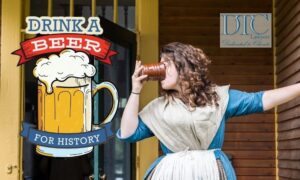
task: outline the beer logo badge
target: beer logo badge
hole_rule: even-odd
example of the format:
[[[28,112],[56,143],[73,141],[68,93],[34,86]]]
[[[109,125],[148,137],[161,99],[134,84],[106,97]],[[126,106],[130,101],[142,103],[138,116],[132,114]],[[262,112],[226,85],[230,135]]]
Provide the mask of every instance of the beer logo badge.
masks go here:
[[[21,48],[12,53],[21,57],[18,65],[26,64],[26,62],[39,58],[33,71],[33,75],[37,78],[38,88],[37,92],[38,106],[38,122],[37,126],[24,122],[21,135],[32,143],[37,145],[36,152],[45,156],[58,157],[70,157],[83,155],[92,151],[94,146],[103,143],[114,134],[111,130],[112,120],[117,110],[118,104],[118,94],[117,90],[113,84],[109,82],[94,83],[92,79],[96,73],[96,69],[90,62],[89,56],[93,56],[98,60],[106,64],[111,64],[110,57],[118,53],[110,49],[111,43],[105,40],[91,34],[98,35],[102,34],[103,30],[100,25],[100,20],[96,17],[89,18],[87,28],[83,28],[84,18],[80,17],[33,17],[31,16],[26,18],[27,26],[26,33],[31,34],[48,34],[20,42]],[[102,89],[107,89],[110,93],[112,97],[112,106],[107,116],[101,125],[92,125],[92,100],[94,95]]]

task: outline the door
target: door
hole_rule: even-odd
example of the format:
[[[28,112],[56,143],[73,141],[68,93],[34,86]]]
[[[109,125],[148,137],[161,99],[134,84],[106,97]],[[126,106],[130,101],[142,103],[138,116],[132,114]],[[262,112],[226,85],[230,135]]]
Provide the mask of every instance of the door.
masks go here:
[[[97,73],[94,80],[99,83],[105,81],[111,81],[116,87],[119,94],[119,105],[118,110],[113,121],[113,127],[115,131],[120,127],[120,122],[123,111],[131,90],[131,74],[133,73],[136,54],[136,35],[132,32],[102,17],[101,18],[101,25],[104,30],[104,34],[100,36],[102,38],[112,42],[112,49],[118,52],[117,56],[112,57],[112,65],[108,65],[93,61],[97,69]],[[98,166],[98,171],[103,178],[104,173],[108,180],[109,179],[128,180],[133,178],[135,172],[134,163],[135,162],[134,155],[135,154],[134,149],[129,143],[125,143],[114,138],[99,147],[99,149],[95,148],[94,153],[94,169]],[[111,105],[111,98],[108,92],[99,92],[94,101],[94,118],[96,124],[105,118],[105,116],[108,112]],[[95,169],[93,173],[97,173],[97,169]]]

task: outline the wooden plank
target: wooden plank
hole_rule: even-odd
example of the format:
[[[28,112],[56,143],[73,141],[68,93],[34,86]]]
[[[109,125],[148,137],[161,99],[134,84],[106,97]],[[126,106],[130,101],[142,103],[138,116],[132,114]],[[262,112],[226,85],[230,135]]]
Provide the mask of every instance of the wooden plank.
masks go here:
[[[290,42],[291,42],[298,37],[300,33],[299,34],[300,29],[300,25],[298,25],[293,29],[289,29],[288,31],[288,29],[284,31],[284,34],[280,34],[278,38],[280,38],[280,42],[279,39],[276,42],[277,49],[276,53],[279,54],[282,50],[288,46]],[[284,37],[286,38],[283,38]]]
[[[276,176],[237,176],[237,179],[240,180],[272,180],[276,179]]]
[[[277,13],[282,11],[282,9],[289,3],[287,3],[284,1],[275,0],[275,17],[277,17],[279,13]]]
[[[260,114],[251,114],[251,115],[235,117],[228,120],[228,123],[255,123],[253,124],[259,123],[257,124],[264,123],[274,123],[275,121],[274,117],[275,118],[274,114],[269,114],[264,113]]]
[[[277,54],[281,54],[281,52],[288,53],[290,53],[294,51],[298,48],[299,48],[300,40],[299,35],[300,35],[299,31],[297,32],[293,31],[290,33],[294,33],[296,37],[286,37],[286,39],[281,42],[278,47],[278,49]],[[299,27],[300,30],[300,25],[296,26]]]
[[[281,12],[277,14],[276,15],[276,21],[275,26],[277,27],[280,23],[284,23],[287,17],[291,17],[296,13],[292,12],[296,9],[298,9],[297,6],[297,1],[290,1],[290,3],[285,3],[284,7],[280,8],[282,9],[277,9]]]
[[[195,46],[200,48],[203,49],[204,52],[210,56],[228,56],[247,57],[251,58],[250,57],[254,58],[258,56],[258,57],[265,56],[272,56],[273,52],[269,49],[259,48],[261,49],[253,48],[231,48],[229,51],[228,48],[224,48],[208,46],[203,46],[203,47],[195,45]]]
[[[300,105],[300,97],[295,97],[297,98],[293,99],[290,101],[279,106],[278,107],[278,113],[280,113],[288,109],[290,109]]]
[[[176,26],[161,26],[159,30],[160,33],[160,37],[164,37],[166,35],[171,35],[175,36],[179,35],[183,35],[187,34],[196,35],[200,33],[204,35],[220,34],[220,27],[216,27],[206,26],[205,25],[201,26],[190,27],[182,26],[174,25]]]
[[[260,141],[261,142],[274,142],[275,140],[275,133],[271,132],[266,132],[244,133],[240,132],[234,133],[230,132],[226,132],[225,139],[225,141],[245,141],[249,142],[251,141],[256,142]]]
[[[296,50],[290,53],[291,54],[286,54],[286,52],[285,51],[281,52],[285,54],[282,54],[276,55],[276,61],[277,67],[281,68],[280,69],[280,70],[286,67],[292,63],[293,62],[297,60],[299,60],[300,56],[300,54],[299,56],[300,50],[298,49],[294,49]]]
[[[206,54],[210,56],[217,56],[215,55],[222,56],[228,56],[247,57],[251,57],[254,59],[258,56],[267,56],[272,57],[273,52],[272,51],[269,47],[269,49],[262,48],[256,49],[258,48],[230,48],[232,49],[224,48],[219,48],[219,45],[218,47],[204,46],[205,47],[198,46],[203,49]],[[194,46],[198,47],[197,45]]]
[[[300,175],[300,171],[299,170],[287,169],[281,169],[283,168],[279,169],[279,176],[282,177],[290,178],[295,179],[299,179]]]
[[[273,85],[260,85],[238,84],[230,84],[230,83],[226,81],[227,82],[220,82],[216,81],[212,83],[214,83],[220,86],[226,85],[230,85],[230,89],[233,89],[241,91],[250,92],[256,92],[268,90],[273,89]],[[258,114],[267,114],[274,113],[274,109],[273,109],[259,113],[255,113]],[[237,118],[235,117],[230,117],[233,118]],[[208,79],[213,79],[211,78],[210,78]]]
[[[300,59],[296,60],[298,61],[295,61],[290,65],[286,68],[281,71],[278,71],[277,76],[278,83],[280,83],[284,81],[285,80],[286,80],[291,76],[297,73],[300,73],[300,68],[299,70],[300,64]],[[300,43],[300,37],[299,39],[299,45]]]
[[[260,75],[251,75],[247,76],[233,75],[212,75],[212,80],[215,82],[227,82],[231,84],[243,84],[254,85],[258,84],[267,85],[271,85],[273,81],[273,76],[269,75],[270,76]]]
[[[296,50],[293,52],[285,58],[279,61],[278,59],[277,64],[277,71],[278,73],[282,72],[286,69],[288,68],[292,70],[294,69],[291,69],[293,65],[293,64],[297,64],[300,59],[300,55],[297,54],[297,52],[300,52],[298,49],[294,49]],[[296,70],[294,70],[294,73],[298,71]],[[282,77],[281,79],[283,79]]]
[[[291,3],[289,3],[290,6],[282,11],[286,11],[287,13],[281,15],[280,17],[278,16],[276,20],[277,22],[275,23],[277,28],[279,28],[277,32],[276,30],[276,35],[279,35],[283,29],[285,27],[290,24],[288,23],[290,22],[297,19],[298,18],[294,18],[299,14],[300,7],[298,3],[299,2],[291,1]]]
[[[199,24],[204,24],[207,26],[215,26],[219,27],[220,23],[220,18],[218,17],[160,17],[159,22],[160,20],[160,26],[176,25],[180,24],[180,26],[199,26]]]
[[[290,42],[288,42],[288,46],[286,48],[282,49],[282,51],[278,54],[278,58],[280,58],[280,60],[284,60],[287,57],[292,53],[298,50],[296,49],[299,49],[300,39],[299,37]]]
[[[228,48],[221,48],[218,46],[204,45],[206,46],[195,44],[191,44],[194,46],[203,50],[205,54],[209,57],[219,56],[220,57],[230,57],[234,56],[237,58],[241,57],[241,58],[245,57],[246,58],[250,58],[255,59],[256,57],[261,58],[265,57],[268,58],[272,57],[272,51],[269,50],[271,49],[266,49],[260,48],[262,49],[248,48],[236,48],[228,50]],[[164,46],[167,43],[161,42],[160,43],[160,47]],[[264,51],[261,50],[263,49]]]
[[[293,29],[299,24],[300,20],[300,14],[299,13],[295,15],[297,16],[292,17],[283,23],[279,24],[279,26],[276,26],[276,36],[280,36],[281,33],[286,33],[288,32],[284,32],[287,27],[289,29],[287,30],[292,29]]]
[[[214,55],[209,57],[212,61],[212,65],[268,65],[273,67],[273,61],[271,56],[257,56],[253,57],[243,56],[218,56]]]
[[[296,149],[300,149],[300,139],[292,139],[294,140],[283,141],[279,141],[278,144],[278,149],[281,150],[283,149],[288,150]]]
[[[300,165],[299,161],[289,160],[280,160],[279,164],[279,168],[287,169],[291,169],[300,170]]]
[[[296,128],[300,128],[300,118],[295,118],[297,119],[293,119],[285,121],[279,122],[278,127],[278,131],[280,132],[290,130]]]
[[[242,142],[234,141],[236,142],[229,141],[225,141],[223,148],[223,149],[227,151],[230,150],[275,150],[275,142],[248,142],[240,141]]]
[[[179,40],[185,39],[192,40],[190,39],[195,39],[205,41],[217,41],[217,39],[219,43],[219,37],[211,33],[209,34],[202,34],[202,32],[198,32],[197,34],[176,34],[178,35],[167,34],[163,36],[160,37],[161,42],[172,40],[175,35],[178,40],[179,43],[181,41]]]
[[[288,61],[282,65],[286,65],[282,68],[284,68],[288,65],[292,63],[294,61],[299,59],[299,54],[300,50],[299,48],[295,48],[297,49],[294,49],[294,51],[285,50],[281,52],[282,53],[277,55],[277,59],[278,61],[276,62],[279,67],[283,62],[281,61],[286,61],[284,60],[288,59]]]
[[[284,177],[280,176],[279,175],[280,180],[298,180],[300,179],[288,178]]]
[[[224,1],[216,0],[200,0],[202,1],[196,0],[190,0],[186,1],[176,0],[162,0],[164,1],[160,1],[159,5],[161,6],[178,7],[183,7],[181,8],[188,7],[196,7],[196,6],[208,8],[233,8],[231,9],[240,8],[254,7],[270,9],[271,6],[272,8],[272,1],[268,0],[263,0],[265,1],[259,0],[246,1],[234,0],[227,1],[223,0]]]
[[[168,44],[172,42],[180,42],[186,44],[190,44],[195,46],[202,47],[207,45],[211,46],[215,46],[219,45],[219,42],[215,41],[217,40],[211,41],[203,41],[198,39],[201,39],[201,37],[195,39],[189,38],[180,38],[172,37],[168,39],[162,38],[161,37],[161,41],[160,39],[161,44]],[[208,38],[204,38],[205,40],[210,39]]]
[[[235,168],[236,175],[239,176],[267,176],[272,175],[272,176],[276,175],[275,170],[274,168]]]
[[[296,108],[289,109],[279,114],[278,115],[278,121],[281,122],[292,119],[299,118],[300,116],[300,107],[294,107]]]
[[[266,90],[273,89],[273,85],[232,85],[231,88],[240,90],[244,91],[253,92],[264,90]]]
[[[298,77],[300,77],[300,73],[298,72],[296,73],[291,76],[286,80],[279,83],[278,84],[279,87],[283,87],[294,84],[300,82],[300,78]]]
[[[300,159],[300,150],[280,150],[278,153],[278,158],[280,161],[278,162],[281,162],[281,160],[288,160],[299,161]]]
[[[266,160],[250,159],[246,160],[242,159],[235,160],[234,158],[233,162],[233,166],[236,168],[241,168],[245,167],[252,168],[250,167],[255,168],[271,168],[275,167],[275,160]]]
[[[210,72],[214,74],[225,75],[225,74],[236,75],[272,75],[273,73],[273,69],[269,66],[262,66],[264,65],[258,66],[240,65],[236,65],[232,66],[230,65],[226,65],[218,66],[220,65],[215,65],[210,67]]]
[[[232,155],[233,158],[238,159],[265,159],[269,160],[270,159],[274,159],[275,157],[275,151],[259,150],[247,151],[237,150],[233,151],[234,150],[227,151],[229,150],[225,151],[225,152],[231,155]]]
[[[274,124],[272,123],[265,123],[255,124],[239,123],[235,123],[233,124],[230,123],[226,124],[226,131],[229,132],[274,132]]]
[[[300,138],[300,128],[294,128],[296,129],[291,129],[287,131],[280,132],[278,135],[278,140],[290,140]]]
[[[188,44],[195,44],[203,46],[204,45],[219,45],[220,42],[219,37],[220,36],[214,36],[216,35],[211,36],[203,35],[200,32],[196,35],[176,35],[178,36],[171,35],[167,35],[160,37],[160,42],[164,44],[165,44],[176,41]]]
[[[214,7],[215,8],[204,7],[192,6],[181,8],[183,7],[167,6],[161,6],[160,9],[160,17],[165,16],[169,16],[176,17],[181,16],[179,17],[188,16],[195,16],[210,17],[214,16],[215,17],[219,17],[221,12],[222,13],[259,13],[269,11],[264,7],[241,7],[237,8],[227,7],[220,7],[222,8]]]

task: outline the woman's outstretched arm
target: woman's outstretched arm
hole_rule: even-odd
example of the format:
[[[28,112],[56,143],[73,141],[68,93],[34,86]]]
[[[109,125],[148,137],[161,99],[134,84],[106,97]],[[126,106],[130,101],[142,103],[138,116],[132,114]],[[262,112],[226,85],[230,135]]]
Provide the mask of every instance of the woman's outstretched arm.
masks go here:
[[[138,118],[139,98],[139,93],[140,93],[144,83],[145,83],[144,79],[147,78],[147,75],[139,75],[143,67],[142,66],[140,60],[136,62],[135,70],[132,76],[132,92],[129,98],[125,108],[121,119],[121,123],[120,127],[121,131],[121,136],[122,138],[127,137],[133,134],[137,128],[138,126]]]
[[[276,106],[280,105],[289,101],[299,96],[300,96],[300,83],[298,83],[293,85],[292,85],[276,89],[270,90],[265,91],[263,95],[262,102],[263,100],[263,107],[264,111],[274,108]]]

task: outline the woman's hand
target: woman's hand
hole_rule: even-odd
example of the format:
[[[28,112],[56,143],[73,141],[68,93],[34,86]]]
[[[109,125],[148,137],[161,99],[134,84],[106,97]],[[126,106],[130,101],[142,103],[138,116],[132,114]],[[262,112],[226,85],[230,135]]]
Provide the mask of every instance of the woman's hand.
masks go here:
[[[136,64],[134,72],[132,76],[132,92],[125,107],[121,120],[121,127],[120,125],[121,131],[121,135],[119,135],[123,138],[128,137],[134,133],[138,126],[138,117],[139,99],[139,95],[135,95],[140,93],[144,83],[145,83],[145,78],[147,78],[147,75],[140,75],[143,68],[142,64],[141,66],[141,61],[136,61]]]
[[[143,86],[146,81],[144,80],[149,76],[147,75],[141,75],[141,70],[142,72],[143,66],[141,65],[141,61],[136,61],[135,69],[133,74],[132,77],[132,92],[139,93],[141,92]]]

